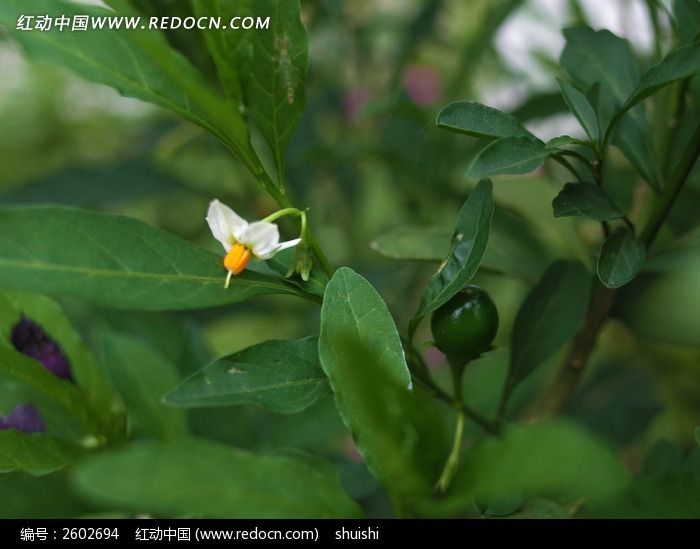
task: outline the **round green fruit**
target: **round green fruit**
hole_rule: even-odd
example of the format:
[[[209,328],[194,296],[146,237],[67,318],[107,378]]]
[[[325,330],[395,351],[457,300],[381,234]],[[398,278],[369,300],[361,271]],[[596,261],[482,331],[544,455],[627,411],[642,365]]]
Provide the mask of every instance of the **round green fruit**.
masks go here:
[[[469,284],[434,312],[431,319],[431,326],[433,337],[438,348],[451,360],[466,362],[474,359],[490,348],[498,327],[498,315],[496,307],[487,293],[477,286]]]

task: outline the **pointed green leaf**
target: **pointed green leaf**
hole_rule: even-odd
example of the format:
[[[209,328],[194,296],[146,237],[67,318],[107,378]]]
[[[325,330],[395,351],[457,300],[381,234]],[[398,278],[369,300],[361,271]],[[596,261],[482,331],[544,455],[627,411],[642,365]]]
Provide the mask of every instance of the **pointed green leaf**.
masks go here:
[[[607,195],[600,186],[585,182],[567,183],[552,203],[554,217],[575,216],[584,216],[599,221],[606,221],[621,218],[624,214]]]
[[[662,61],[648,69],[642,76],[638,84],[617,115],[619,117],[647,97],[655,93],[663,87],[676,81],[690,77],[700,71],[700,42],[696,42],[671,51]]]
[[[536,280],[549,262],[546,247],[540,239],[534,226],[526,219],[516,212],[502,208],[495,209],[487,246],[479,268],[529,280]],[[378,253],[391,259],[443,262],[450,252],[452,232],[446,228],[431,226],[404,226],[392,230],[378,237],[369,246]]]
[[[550,153],[565,150],[569,147],[574,146],[590,146],[590,141],[586,141],[566,135],[562,135],[551,139],[546,142],[545,147]]]
[[[4,0],[0,5],[0,23],[21,43],[32,58],[41,62],[67,67],[86,79],[116,88],[120,93],[167,108],[210,131],[241,157],[248,166],[261,167],[249,142],[248,129],[239,111],[217,97],[194,67],[183,57],[169,46],[163,35],[157,30],[99,29],[71,32],[54,27],[47,31],[27,31],[15,30],[19,14],[46,15],[51,17],[85,15],[92,17],[119,16],[115,11],[57,0],[34,0],[29,7],[23,0]]]
[[[162,403],[162,398],[170,388],[178,382],[178,372],[172,364],[141,341],[133,337],[110,331],[104,331],[100,336],[100,347],[102,362],[112,382],[121,395],[126,405],[129,419],[135,436],[147,436],[165,439],[181,436],[187,432],[187,424],[185,415],[182,411],[169,407]]]
[[[511,388],[540,366],[567,342],[576,332],[582,323],[588,308],[591,285],[589,274],[580,263],[561,261],[555,262],[549,267],[535,287],[530,292],[519,309],[515,321],[511,338],[511,359],[508,377],[508,383]]]
[[[587,91],[597,84],[600,86],[597,104],[592,104],[598,115],[601,132],[604,132],[617,110],[628,97],[639,81],[640,73],[638,65],[629,43],[606,30],[597,31],[585,26],[564,29],[566,44],[561,57],[561,64],[571,77],[575,86],[580,90]]]
[[[601,249],[597,265],[598,276],[603,284],[610,288],[618,288],[628,283],[638,274],[642,267],[646,257],[645,247],[635,236],[629,228],[621,228],[616,231],[606,240]]]
[[[621,149],[630,162],[656,192],[660,191],[662,187],[662,180],[656,160],[655,150],[646,125],[640,115],[634,110],[628,113],[618,121],[612,134],[612,143]]]
[[[674,0],[673,5],[673,13],[675,21],[676,33],[682,44],[690,43],[700,37],[700,3],[696,0]]]
[[[584,93],[580,91],[572,84],[561,79],[557,79],[563,97],[569,109],[579,121],[589,137],[594,141],[598,141],[600,137],[600,133],[597,116],[593,108],[590,104]]]
[[[294,413],[302,411],[320,398],[330,393],[330,386],[318,360],[318,340],[315,336],[297,340],[271,340],[248,348],[226,357],[217,359],[185,380],[166,396],[165,402],[172,405],[187,408],[223,406],[251,403],[256,403],[274,412],[285,413]]]
[[[466,175],[474,179],[480,179],[499,174],[521,174],[530,172],[539,167],[550,154],[546,149],[544,143],[537,138],[527,137],[507,137],[499,139],[493,142],[480,152],[467,170]]]
[[[561,63],[570,76],[575,86],[587,94],[591,91],[595,91],[595,101],[590,101],[596,112],[601,135],[608,137],[612,136],[612,142],[620,148],[641,175],[657,190],[661,187],[661,176],[655,156],[649,130],[646,123],[643,110],[634,109],[621,118],[621,122],[609,136],[613,119],[620,108],[630,96],[639,82],[640,76],[639,66],[629,43],[606,30],[595,31],[589,27],[582,26],[565,29],[566,45],[561,57]]]
[[[273,153],[279,181],[284,181],[284,157],[289,142],[300,121],[305,108],[305,91],[308,66],[308,39],[305,27],[301,21],[301,9],[299,0],[255,0],[250,4],[253,16],[263,18],[270,17],[270,29],[250,31],[252,46],[252,58],[243,79],[246,103],[251,114]]]
[[[348,268],[340,268],[328,284],[322,308],[319,347],[320,360],[335,395],[336,407],[350,431],[371,472],[390,494],[399,514],[409,511],[418,500],[431,494],[447,454],[447,439],[442,422],[433,402],[413,388],[400,339],[392,318],[381,298],[366,280]]]
[[[10,429],[12,430],[0,430],[0,472],[5,473],[12,471],[22,471],[35,475],[44,475],[75,463],[79,458],[82,452],[79,448],[52,436],[43,434],[29,434]]]
[[[532,136],[530,132],[526,130],[516,118],[509,114],[477,102],[465,101],[456,101],[442,108],[437,116],[436,123],[438,127],[459,133],[480,137],[489,137]]]
[[[493,186],[490,180],[481,180],[465,202],[459,214],[457,223],[452,235],[451,248],[448,256],[438,271],[430,280],[424,292],[416,317],[419,318],[429,314],[445,303],[465,286],[477,271],[487,247],[494,208],[493,199]]]
[[[151,310],[200,308],[237,302],[256,295],[273,293],[307,295],[302,290],[275,277],[247,271],[233,278],[229,289],[224,289],[225,272],[220,257],[163,231],[126,217],[67,208],[29,207],[0,209],[0,288],[42,292],[73,297],[112,307]]]
[[[185,439],[165,444],[134,444],[124,449],[100,454],[83,464],[77,474],[77,487],[90,499],[113,511],[129,511],[167,517],[255,518],[344,518],[361,516],[361,509],[343,491],[336,473],[328,467],[291,457],[255,454],[201,439]]]
[[[242,81],[246,71],[249,61],[251,46],[248,32],[229,28],[227,29],[205,29],[201,31],[205,39],[206,46],[216,67],[220,82],[227,98],[232,101],[236,109],[241,108],[244,101],[244,95]],[[222,21],[230,22],[233,17],[240,17],[251,16],[250,0],[241,0],[225,2],[221,0],[193,0],[192,5],[196,17],[218,17]]]

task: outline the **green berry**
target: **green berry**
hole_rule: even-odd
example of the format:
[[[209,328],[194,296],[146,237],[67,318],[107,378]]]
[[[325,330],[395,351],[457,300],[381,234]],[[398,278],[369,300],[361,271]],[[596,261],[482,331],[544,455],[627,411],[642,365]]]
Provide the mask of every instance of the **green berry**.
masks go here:
[[[469,284],[434,312],[431,319],[431,326],[433,337],[437,346],[450,360],[465,363],[476,358],[490,348],[498,327],[498,315],[496,307],[487,293],[477,286]]]

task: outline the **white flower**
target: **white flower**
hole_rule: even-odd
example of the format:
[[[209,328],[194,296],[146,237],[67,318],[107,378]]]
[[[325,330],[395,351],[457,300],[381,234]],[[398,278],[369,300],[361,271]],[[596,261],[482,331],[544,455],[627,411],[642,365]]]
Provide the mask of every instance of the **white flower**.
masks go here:
[[[236,275],[243,271],[251,256],[263,260],[269,259],[282,250],[296,245],[302,240],[299,238],[284,242],[279,242],[279,231],[276,224],[268,221],[257,221],[249,223],[227,206],[215,199],[210,203],[206,220],[215,239],[222,244],[226,252],[224,259],[224,265],[229,272],[226,281],[226,288],[232,275]]]

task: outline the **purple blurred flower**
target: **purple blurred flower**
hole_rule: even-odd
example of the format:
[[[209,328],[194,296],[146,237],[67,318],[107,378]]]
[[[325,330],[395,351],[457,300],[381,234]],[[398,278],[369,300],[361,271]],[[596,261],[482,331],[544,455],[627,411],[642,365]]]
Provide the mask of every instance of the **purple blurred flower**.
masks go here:
[[[21,321],[12,328],[11,341],[16,350],[38,361],[58,377],[72,381],[72,376],[69,362],[57,343],[48,336],[40,325],[22,315]]]
[[[415,104],[423,106],[434,104],[438,101],[442,93],[442,82],[438,73],[435,69],[428,67],[414,65],[406,69],[402,79],[404,88],[407,95]]]
[[[34,407],[28,404],[17,405],[7,416],[0,416],[0,430],[7,429],[15,429],[27,433],[36,433],[45,431],[45,427],[41,417]]]

